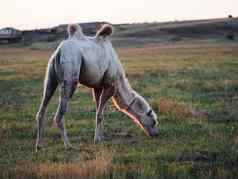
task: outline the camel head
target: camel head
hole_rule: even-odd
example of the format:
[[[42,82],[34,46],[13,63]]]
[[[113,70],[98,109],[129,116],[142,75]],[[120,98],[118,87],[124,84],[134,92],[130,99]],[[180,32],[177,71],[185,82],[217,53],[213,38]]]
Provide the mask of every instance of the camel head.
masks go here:
[[[134,93],[134,97],[129,106],[125,109],[122,111],[125,113],[133,119],[135,123],[137,123],[144,131],[147,135],[151,137],[155,137],[157,135],[157,131],[156,127],[158,122],[157,121],[157,116],[156,114],[146,100],[136,92],[134,90],[133,95]]]

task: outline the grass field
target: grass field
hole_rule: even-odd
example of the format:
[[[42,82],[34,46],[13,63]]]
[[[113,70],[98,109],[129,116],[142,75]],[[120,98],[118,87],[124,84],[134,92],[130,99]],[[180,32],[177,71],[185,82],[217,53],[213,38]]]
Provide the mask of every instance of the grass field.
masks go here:
[[[49,107],[46,119],[45,141],[46,149],[36,154],[34,149],[36,134],[36,126],[35,115],[38,109],[42,92],[42,87],[45,69],[47,62],[52,50],[33,50],[28,48],[0,47],[0,167],[0,178],[19,178],[23,179],[30,178],[34,179],[45,178],[59,179],[64,178],[194,178],[235,178],[238,174],[238,43],[225,42],[221,41],[215,43],[207,40],[183,41],[172,43],[149,44],[145,46],[138,47],[116,48],[127,73],[131,85],[151,103],[159,116],[158,137],[153,139],[148,138],[129,118],[119,112],[109,103],[105,115],[105,130],[109,139],[100,144],[94,145],[93,141],[95,121],[95,108],[90,89],[83,87],[78,89],[70,102],[69,111],[66,116],[66,123],[71,143],[80,150],[65,150],[57,128],[52,127],[52,118],[56,110],[58,99],[58,93],[54,96]]]

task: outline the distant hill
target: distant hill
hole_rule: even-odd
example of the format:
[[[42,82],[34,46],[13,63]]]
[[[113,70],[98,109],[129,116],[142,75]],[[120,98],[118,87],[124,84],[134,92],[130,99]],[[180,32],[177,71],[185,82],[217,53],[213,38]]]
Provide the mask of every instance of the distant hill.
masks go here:
[[[25,42],[41,41],[45,41],[50,42],[58,40],[67,38],[67,30],[68,24],[63,24],[61,25],[49,28],[40,29],[28,30],[23,31],[23,38]],[[95,34],[97,29],[100,28],[101,24],[107,23],[105,22],[89,22],[87,23],[79,23],[82,28],[84,33],[87,35],[93,35]]]
[[[238,18],[224,18],[220,19],[210,19],[206,20],[186,21],[179,21],[160,23],[155,23],[131,24],[117,25],[118,32],[118,36],[125,37],[147,37],[158,38],[166,36],[177,36],[181,37],[202,38],[210,38],[221,37],[225,36],[229,34],[238,35]]]
[[[155,42],[157,42],[162,39],[165,40],[172,40],[176,41],[185,38],[227,38],[232,40],[238,36],[238,18],[228,17],[230,18],[210,19],[200,20],[182,21],[178,21],[158,23],[144,23],[122,24],[113,24],[115,31],[113,36],[114,42],[118,40],[123,43],[137,43],[144,42],[146,41],[141,39],[150,39]],[[23,40],[26,44],[30,44],[34,42],[44,41],[48,42],[52,42],[61,40],[67,38],[67,24],[57,26],[43,29],[38,29],[22,31]],[[108,23],[106,22],[90,22],[88,23],[79,23],[81,26],[85,34],[88,35],[93,36],[103,23]],[[126,38],[127,42],[124,42]]]

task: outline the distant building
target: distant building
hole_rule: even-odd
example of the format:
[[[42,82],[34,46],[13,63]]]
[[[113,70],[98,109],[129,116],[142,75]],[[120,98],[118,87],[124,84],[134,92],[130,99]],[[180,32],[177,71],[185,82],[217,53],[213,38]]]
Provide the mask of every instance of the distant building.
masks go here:
[[[63,24],[65,25],[60,25],[52,28],[52,31],[56,33],[65,33],[67,30],[67,25]]]
[[[7,27],[8,28],[4,28],[0,29],[0,42],[7,42],[5,43],[17,42],[21,40],[22,40],[23,35],[21,31],[16,29]]]

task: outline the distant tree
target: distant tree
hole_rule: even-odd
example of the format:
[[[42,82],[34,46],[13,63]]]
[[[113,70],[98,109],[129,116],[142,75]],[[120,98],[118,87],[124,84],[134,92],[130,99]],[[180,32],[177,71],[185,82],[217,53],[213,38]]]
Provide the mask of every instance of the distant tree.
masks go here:
[[[232,15],[228,15],[228,18],[233,18],[233,16]]]

